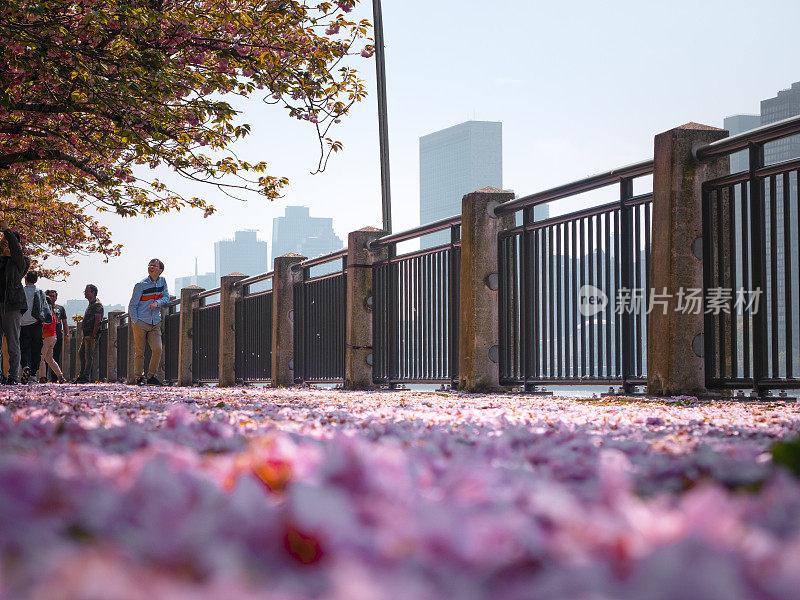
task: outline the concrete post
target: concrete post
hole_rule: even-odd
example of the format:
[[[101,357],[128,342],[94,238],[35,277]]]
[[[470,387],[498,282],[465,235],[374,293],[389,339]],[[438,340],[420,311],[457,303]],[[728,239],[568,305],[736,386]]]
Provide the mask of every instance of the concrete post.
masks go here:
[[[107,370],[106,377],[108,382],[113,383],[118,381],[117,372],[117,352],[118,328],[121,314],[125,314],[121,311],[110,311],[108,315],[108,324],[107,363]]]
[[[218,387],[230,387],[236,385],[235,368],[236,346],[235,315],[235,307],[240,290],[235,287],[235,283],[247,277],[240,273],[232,273],[221,278],[220,291],[220,324],[219,347],[219,372]]]
[[[373,253],[366,249],[367,242],[384,234],[382,230],[371,227],[366,227],[348,234],[346,306],[346,331],[344,388],[350,390],[365,390],[374,389],[373,377],[372,298],[373,294],[372,263],[385,259],[387,255],[387,248],[378,248]]]
[[[514,216],[493,217],[493,208],[503,202],[513,199],[514,194],[490,187],[485,188],[465,195],[462,200],[461,252],[459,326],[459,390],[471,392],[500,391],[499,374],[498,269],[498,235],[501,230],[514,226]]]
[[[134,327],[129,314],[127,320],[128,324],[127,347],[127,362],[125,383],[130,384],[135,384],[138,374],[134,372],[135,370],[134,364],[135,362],[135,346],[133,332],[133,327]]]
[[[274,264],[272,286],[273,309],[272,320],[271,378],[273,387],[286,387],[294,385],[294,285],[302,280],[302,270],[293,271],[290,266],[304,261],[306,257],[292,253],[274,258]]]
[[[193,384],[192,368],[193,348],[192,335],[194,304],[194,300],[195,296],[204,291],[204,288],[196,286],[189,286],[181,290],[180,301],[179,339],[178,358],[178,386],[189,386]]]
[[[727,131],[695,123],[690,123],[655,136],[651,264],[651,287],[658,294],[666,293],[669,300],[665,311],[660,307],[651,311],[648,317],[648,336],[647,353],[648,395],[673,395],[705,393],[705,364],[702,356],[704,323],[703,310],[696,314],[685,314],[677,310],[677,290],[703,289],[703,277],[702,246],[702,182],[728,173],[728,159],[720,160],[710,164],[698,164],[692,157],[692,147],[727,137]]]

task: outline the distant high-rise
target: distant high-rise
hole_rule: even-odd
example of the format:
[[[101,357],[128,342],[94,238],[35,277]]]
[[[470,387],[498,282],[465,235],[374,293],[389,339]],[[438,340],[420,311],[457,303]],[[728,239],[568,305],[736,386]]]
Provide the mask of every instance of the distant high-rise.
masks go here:
[[[775,97],[766,99],[761,101],[761,125],[765,125],[788,118],[800,115],[800,82],[794,82],[789,89],[779,91]],[[764,149],[765,157],[765,164],[771,164],[800,157],[800,136],[794,136],[771,143],[766,144]]]
[[[205,289],[211,289],[217,286],[218,279],[216,272],[210,272],[203,274],[198,274],[197,259],[195,259],[195,273],[192,275],[175,278],[175,286],[172,292],[176,297],[180,297],[180,290],[184,288],[192,285],[201,287]]]
[[[257,275],[269,271],[268,256],[268,243],[258,240],[256,230],[245,230],[235,232],[234,239],[215,242],[214,246],[216,279],[218,284],[221,277],[233,272],[237,272],[250,276]]]
[[[502,189],[502,122],[469,121],[420,137],[420,224],[427,224],[461,213],[461,201],[465,194],[489,186]],[[446,243],[450,238],[446,231],[431,236],[424,241],[427,246]]]
[[[757,114],[740,114],[730,116],[725,118],[723,127],[727,130],[731,136],[737,135],[761,126],[761,115]],[[730,156],[730,173],[736,173],[748,169],[748,152],[745,150]]]
[[[340,250],[345,246],[342,241],[334,232],[331,218],[324,218],[310,217],[310,211],[308,207],[298,206],[286,206],[284,216],[273,218],[272,251],[273,258],[288,253],[296,253],[310,258]]]

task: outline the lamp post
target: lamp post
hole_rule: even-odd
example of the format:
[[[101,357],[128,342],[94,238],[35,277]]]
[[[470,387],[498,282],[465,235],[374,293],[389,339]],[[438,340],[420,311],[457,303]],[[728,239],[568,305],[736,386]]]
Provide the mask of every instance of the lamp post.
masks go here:
[[[379,132],[379,145],[381,176],[382,208],[382,228],[387,234],[392,232],[391,219],[391,202],[387,112],[386,83],[382,13],[380,0],[373,0],[373,6],[377,84]]]

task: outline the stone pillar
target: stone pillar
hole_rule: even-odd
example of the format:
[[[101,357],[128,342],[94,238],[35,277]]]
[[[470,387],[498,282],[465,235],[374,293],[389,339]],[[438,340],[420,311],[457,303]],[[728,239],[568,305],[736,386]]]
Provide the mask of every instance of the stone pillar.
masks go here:
[[[125,314],[121,311],[110,311],[108,315],[108,324],[107,363],[107,370],[106,377],[108,382],[113,383],[118,381],[117,370],[117,352],[118,328],[121,314]]]
[[[189,386],[193,384],[192,367],[193,349],[192,336],[194,305],[194,297],[205,290],[197,286],[189,286],[181,290],[180,305],[179,337],[178,360],[178,386]]]
[[[286,387],[294,385],[294,285],[302,280],[302,270],[293,271],[290,266],[304,261],[306,257],[292,253],[274,258],[272,289],[273,306],[272,325],[271,372],[272,387]]]
[[[727,137],[727,131],[695,123],[690,123],[655,136],[654,160],[651,267],[651,288],[659,294],[666,292],[669,298],[665,312],[659,305],[648,315],[648,336],[647,353],[648,395],[662,395],[701,394],[705,392],[705,367],[703,351],[704,314],[685,314],[676,310],[678,289],[703,288],[702,240],[702,182],[728,173],[728,159],[698,165],[691,154],[694,147]]]
[[[490,187],[463,196],[462,203],[461,252],[459,324],[459,389],[470,392],[501,391],[499,380],[498,261],[498,235],[501,230],[514,226],[514,216],[495,217],[493,209],[501,203],[513,199],[515,194]]]
[[[385,259],[387,255],[387,248],[378,248],[372,253],[365,248],[368,241],[384,236],[384,231],[371,227],[367,227],[348,234],[346,297],[346,331],[344,388],[350,390],[367,390],[376,388],[373,382],[373,359],[372,302],[373,292],[372,263]]]
[[[240,273],[232,273],[221,278],[220,291],[220,324],[219,347],[219,374],[218,387],[230,387],[236,385],[235,369],[236,347],[235,312],[236,301],[241,291],[235,287],[235,283],[247,277]]]

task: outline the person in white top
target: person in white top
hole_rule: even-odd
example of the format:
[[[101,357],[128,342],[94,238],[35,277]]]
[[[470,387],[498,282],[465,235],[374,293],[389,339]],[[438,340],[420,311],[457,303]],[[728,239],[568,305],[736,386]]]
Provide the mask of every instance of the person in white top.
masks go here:
[[[20,345],[21,357],[20,362],[22,371],[21,382],[26,383],[31,375],[35,375],[40,363],[43,339],[42,334],[42,323],[32,315],[33,299],[37,290],[38,272],[29,270],[25,277],[24,292],[28,307],[27,311],[22,315],[20,331]]]

